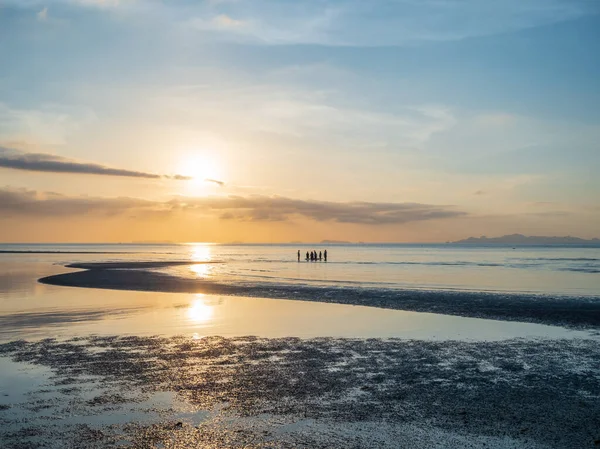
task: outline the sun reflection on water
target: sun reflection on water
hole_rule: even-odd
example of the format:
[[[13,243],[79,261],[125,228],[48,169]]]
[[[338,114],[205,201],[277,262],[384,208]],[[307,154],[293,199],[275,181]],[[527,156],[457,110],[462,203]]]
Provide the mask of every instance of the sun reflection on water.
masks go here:
[[[213,267],[211,265],[207,264],[197,264],[190,266],[190,271],[191,271],[195,274],[200,277],[204,277],[208,275],[211,271]]]
[[[191,250],[191,260],[194,262],[206,262],[211,261],[212,257],[211,256],[211,250],[210,245],[204,244],[193,244]]]
[[[196,298],[191,303],[189,309],[188,307],[187,315],[190,320],[197,323],[205,323],[209,321],[213,318],[214,314],[214,307],[206,303],[205,299],[203,294],[195,294]]]

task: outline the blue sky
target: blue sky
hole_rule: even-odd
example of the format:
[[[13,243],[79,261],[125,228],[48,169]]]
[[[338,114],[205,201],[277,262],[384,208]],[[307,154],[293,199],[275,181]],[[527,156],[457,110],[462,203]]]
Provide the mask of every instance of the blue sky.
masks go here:
[[[194,175],[189,167],[200,165],[197,175],[222,180],[226,184],[179,182],[170,178],[121,178],[0,168],[5,188],[58,193],[75,201],[82,195],[107,199],[125,196],[163,204],[178,197],[278,197],[343,205],[357,201],[379,204],[422,204],[452,209],[459,213],[371,226],[362,218],[353,223],[335,224],[336,232],[352,240],[445,240],[473,235],[518,232],[533,234],[574,234],[593,237],[600,224],[600,179],[595,172],[600,165],[600,48],[600,2],[571,0],[283,1],[217,0],[206,1],[76,0],[3,0],[0,4],[0,154],[38,154],[143,173]],[[328,239],[332,228],[300,213],[264,223],[224,219],[208,212],[201,217],[168,218],[170,225],[148,224],[173,239],[209,240],[222,238],[213,229],[227,227],[226,235],[261,236],[260,226],[268,228],[281,239]],[[205,220],[207,232],[196,236],[184,223]],[[14,213],[4,226],[26,218]],[[14,239],[31,239],[24,232]]]

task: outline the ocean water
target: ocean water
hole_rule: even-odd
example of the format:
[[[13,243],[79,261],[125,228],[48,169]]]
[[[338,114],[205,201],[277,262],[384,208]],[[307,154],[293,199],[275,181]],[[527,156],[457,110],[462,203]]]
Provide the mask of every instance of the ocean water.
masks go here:
[[[328,245],[329,262],[297,262],[297,251],[324,250],[316,245],[226,245],[204,244],[152,245],[101,244],[85,245],[5,245],[0,245],[0,341],[96,335],[190,335],[196,337],[211,335],[233,336],[250,335],[269,337],[297,336],[302,337],[359,337],[492,340],[521,337],[589,337],[588,333],[540,324],[473,318],[342,304],[293,300],[302,286],[314,287],[324,297],[315,296],[312,300],[328,302],[327,295],[342,286],[344,295],[366,288],[370,294],[384,296],[391,290],[410,290],[438,292],[502,292],[527,298],[531,295],[564,296],[566,301],[576,296],[600,301],[600,247],[484,247],[444,245]],[[180,278],[259,288],[260,294],[230,296],[219,294],[150,292],[68,287],[38,283],[39,278],[78,270],[64,267],[70,262],[184,261],[190,264],[149,269]],[[275,286],[288,300],[275,299],[269,292]]]
[[[225,245],[200,244],[169,244],[155,245],[135,244],[0,245],[0,260],[13,260],[26,254],[13,254],[18,251],[38,253],[28,253],[29,260],[44,261],[55,264],[84,261],[137,261],[166,260],[216,263],[163,268],[159,270],[180,277],[241,285],[274,284],[281,286],[307,285],[324,286],[363,286],[371,288],[510,292],[578,296],[600,296],[600,246],[577,247],[565,246],[501,246],[393,244],[367,245]],[[304,258],[307,251],[328,249],[328,262],[306,262]],[[301,262],[297,261],[297,250],[301,251]]]
[[[506,304],[509,295],[526,299],[525,309],[543,295],[559,297],[560,313],[600,301],[599,248],[557,248],[467,247],[439,245],[329,245],[329,262],[297,262],[296,253],[325,247],[288,245],[223,245],[189,244],[179,245],[0,245],[0,343],[5,349],[29,346],[17,340],[38,341],[38,351],[29,355],[42,364],[26,363],[13,352],[12,358],[0,356],[0,440],[7,437],[19,447],[51,440],[51,447],[88,447],[83,444],[65,444],[81,434],[94,446],[104,446],[98,437],[127,424],[165,422],[170,430],[175,422],[186,423],[174,432],[174,436],[205,423],[226,423],[221,432],[268,423],[276,436],[305,425],[307,434],[334,435],[329,427],[312,418],[292,422],[267,412],[246,424],[219,404],[212,410],[185,400],[201,391],[213,394],[213,384],[202,384],[203,370],[219,366],[229,393],[239,399],[242,389],[261,391],[273,388],[272,377],[257,369],[262,350],[249,359],[232,354],[223,359],[217,350],[211,358],[178,358],[188,346],[196,349],[223,340],[204,337],[293,337],[274,354],[272,343],[243,339],[271,351],[277,380],[302,393],[315,386],[314,380],[335,386],[317,398],[319,402],[340,395],[340,416],[348,416],[348,398],[356,398],[350,409],[364,401],[370,409],[359,416],[370,416],[373,405],[389,411],[390,401],[400,403],[398,410],[414,410],[409,398],[437,410],[437,401],[447,401],[451,415],[456,415],[457,399],[467,397],[479,411],[482,399],[494,410],[508,408],[504,397],[515,398],[514,411],[541,397],[554,399],[538,408],[539,414],[529,419],[531,407],[526,410],[527,420],[547,425],[547,411],[557,403],[552,395],[570,388],[572,409],[559,408],[554,422],[562,423],[566,412],[574,422],[584,422],[584,429],[593,428],[593,419],[586,415],[593,405],[594,352],[600,339],[596,326],[562,327],[551,321],[526,322],[451,315],[458,298],[492,296]],[[148,270],[169,273],[176,284],[187,282],[199,288],[168,294],[160,282],[143,291],[72,287],[38,282],[41,277],[78,271],[67,263],[132,262],[186,262],[182,265],[157,264]],[[434,312],[444,298],[449,315],[372,307],[367,304],[327,302],[331,293],[345,296],[362,290],[370,298],[401,295],[388,290],[404,290],[413,301],[434,300]],[[150,349],[136,338],[112,339],[125,336],[176,336],[183,336],[184,345]],[[116,271],[130,289],[138,270],[122,269],[88,271],[105,287]],[[381,436],[381,422],[360,423],[360,428],[341,428],[356,442],[355,431],[369,441]],[[204,293],[210,284],[237,284],[237,296]],[[491,446],[490,438],[466,437],[454,446]],[[438,432],[431,438],[443,446],[456,435]],[[434,394],[435,402],[418,400],[433,387],[449,396]],[[328,381],[331,372],[348,372],[350,381]],[[399,434],[383,435],[393,443],[408,436],[401,426]],[[144,367],[159,367],[159,377],[144,376]],[[128,378],[145,378],[142,392]],[[315,406],[316,396],[308,396],[303,409]],[[473,346],[472,342],[495,342],[503,346]],[[181,379],[188,388],[167,380],[165,386],[160,379]],[[432,358],[431,343],[444,341]],[[416,440],[432,431],[416,428]],[[142,273],[144,280],[162,278],[154,273]],[[314,377],[323,361],[325,377]],[[494,447],[508,447],[505,435]],[[297,359],[301,345],[311,349]],[[406,390],[408,385],[422,385],[423,390]],[[473,420],[488,422],[488,412]],[[286,394],[284,409],[295,399]],[[518,429],[531,425],[518,418]],[[300,290],[311,293],[300,302]],[[295,388],[302,376],[305,388]],[[237,365],[221,364],[235,358]],[[345,421],[335,419],[336,430]],[[134,343],[128,350],[120,342]],[[556,348],[569,348],[557,355]],[[487,291],[507,294],[478,294]],[[530,397],[519,392],[534,391]]]

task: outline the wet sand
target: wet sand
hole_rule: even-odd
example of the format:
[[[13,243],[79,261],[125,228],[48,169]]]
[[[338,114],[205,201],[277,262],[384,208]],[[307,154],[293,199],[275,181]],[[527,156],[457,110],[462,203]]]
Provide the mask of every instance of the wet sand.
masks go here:
[[[279,448],[567,448],[600,447],[600,349],[593,306],[598,298],[573,298],[453,292],[388,291],[356,288],[325,288],[301,286],[209,284],[200,280],[192,282],[160,272],[165,262],[74,265],[84,271],[47,277],[86,286],[151,292],[64,288],[35,282],[40,276],[55,275],[64,267],[39,265],[10,274],[0,332],[7,331],[0,349],[0,448],[57,448]],[[585,329],[575,330],[527,323],[481,320],[448,315],[502,317],[513,300],[518,309],[502,319],[558,324]],[[158,294],[151,291],[206,292],[211,289],[237,298],[194,294]],[[420,307],[447,315],[421,314],[388,309]],[[241,332],[257,333],[269,338],[243,337]],[[375,305],[383,309],[323,303]],[[301,328],[306,338],[288,337]],[[333,329],[328,318],[345,324]],[[63,338],[38,340],[46,334]],[[587,310],[592,316],[586,321],[581,318]]]
[[[580,328],[597,328],[600,324],[600,301],[598,297],[575,297],[506,293],[455,291],[437,291],[381,289],[342,286],[333,288],[303,285],[289,285],[269,284],[241,285],[210,282],[200,279],[183,278],[156,271],[147,271],[142,268],[158,268],[174,264],[185,264],[185,262],[124,262],[120,263],[72,264],[67,266],[84,270],[40,278],[39,282],[53,285],[125,290],[215,294],[288,299],[358,305],[419,312],[424,312],[501,320],[520,321]]]
[[[389,339],[262,339],[254,337],[232,338],[88,337],[64,341],[48,340],[32,343],[20,341],[0,345],[0,360],[8,358],[47,371],[47,380],[16,399],[14,390],[0,393],[0,440],[5,448],[41,447],[232,448],[362,448],[366,447],[447,448],[479,447],[516,448],[586,448],[600,444],[600,349],[595,341],[575,340],[513,340],[502,342],[431,342]]]

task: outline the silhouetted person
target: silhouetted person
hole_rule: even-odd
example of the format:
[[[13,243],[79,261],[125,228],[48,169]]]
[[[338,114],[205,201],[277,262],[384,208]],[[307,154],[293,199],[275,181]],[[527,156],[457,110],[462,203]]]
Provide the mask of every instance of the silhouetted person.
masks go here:
[[[319,261],[323,260],[322,259],[322,253],[320,250],[319,255]]]
[[[310,260],[309,259],[309,253],[307,250],[306,255],[306,261]]]
[[[298,250],[297,253],[297,259],[299,263],[300,260],[300,250]]]
[[[324,261],[327,262],[327,250],[325,250],[324,253]]]

